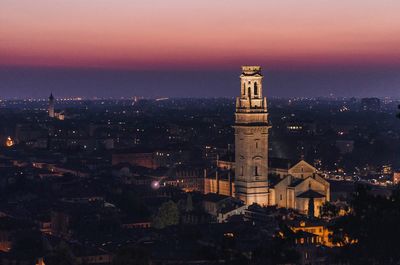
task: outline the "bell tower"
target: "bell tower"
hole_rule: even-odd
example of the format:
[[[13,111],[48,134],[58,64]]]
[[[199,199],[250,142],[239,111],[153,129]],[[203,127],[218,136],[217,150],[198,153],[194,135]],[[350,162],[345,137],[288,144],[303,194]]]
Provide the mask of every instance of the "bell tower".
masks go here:
[[[261,66],[242,66],[241,83],[241,96],[236,98],[235,129],[235,193],[236,197],[242,200],[248,205],[255,203],[262,205],[268,205],[269,188],[268,187],[268,132],[270,127],[268,122],[267,101],[263,94]]]
[[[51,94],[49,98],[48,113],[48,114],[50,118],[54,118],[55,117],[54,102],[54,97],[52,93]]]

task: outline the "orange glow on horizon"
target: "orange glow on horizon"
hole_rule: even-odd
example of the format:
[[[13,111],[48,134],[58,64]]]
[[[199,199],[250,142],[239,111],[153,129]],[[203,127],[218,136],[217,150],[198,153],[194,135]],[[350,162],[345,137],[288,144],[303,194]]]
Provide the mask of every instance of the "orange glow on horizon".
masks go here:
[[[57,1],[43,0],[32,1],[28,0],[5,0],[0,11],[0,65],[7,65],[99,67],[142,68],[161,68],[193,66],[225,66],[241,64],[248,61],[258,64],[297,65],[330,65],[367,64],[400,65],[400,18],[398,14],[400,2],[387,0],[378,1],[366,0],[355,0],[350,3],[336,3],[328,1],[296,0],[274,1],[214,1],[208,0],[193,2],[177,0],[166,1],[156,0],[144,2],[117,0],[113,1],[101,0],[94,2],[87,0],[61,0]]]

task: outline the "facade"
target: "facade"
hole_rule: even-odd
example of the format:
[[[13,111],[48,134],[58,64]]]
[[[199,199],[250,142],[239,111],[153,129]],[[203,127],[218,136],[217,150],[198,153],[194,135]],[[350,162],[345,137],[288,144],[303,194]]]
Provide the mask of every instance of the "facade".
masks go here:
[[[235,172],[235,191],[236,197],[242,200],[248,205],[255,203],[262,205],[268,205],[269,200],[268,177],[268,131],[270,127],[268,123],[267,102],[263,94],[261,67],[257,66],[243,66],[241,77],[241,94],[236,101],[235,126]]]
[[[235,187],[233,183],[230,179],[204,178],[204,194],[211,193],[215,193],[228,196],[233,196],[235,193]]]
[[[296,220],[291,220],[287,222],[288,227],[297,234],[300,232],[305,232],[313,236],[310,243],[318,245],[323,245],[329,247],[334,247],[339,245],[335,244],[332,237],[333,232],[329,229],[326,223],[318,220],[308,219],[294,219]],[[295,239],[295,244],[305,244],[306,242],[305,238],[301,237]]]
[[[271,205],[277,205],[278,207],[285,208],[295,209],[304,214],[308,214],[310,211],[309,207],[310,203],[310,200],[313,200],[314,209],[311,209],[315,216],[319,216],[322,204],[330,200],[330,184],[325,179],[318,175],[317,170],[312,166],[303,160],[298,163],[289,169],[288,175],[280,179],[280,181],[272,187],[270,189],[272,195]]]

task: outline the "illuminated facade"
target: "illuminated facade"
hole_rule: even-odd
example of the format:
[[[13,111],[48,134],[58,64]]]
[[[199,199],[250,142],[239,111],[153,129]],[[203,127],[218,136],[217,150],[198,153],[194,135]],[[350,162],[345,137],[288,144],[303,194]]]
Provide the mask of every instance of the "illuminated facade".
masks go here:
[[[314,210],[313,208],[314,216],[319,216],[321,207],[325,202],[330,201],[330,184],[318,174],[317,169],[312,166],[303,160],[301,161],[289,169],[287,175],[282,177],[270,190],[271,196],[270,205],[276,205],[281,208],[286,208],[295,209],[301,213],[308,214],[309,210],[310,200],[313,200]]]
[[[255,203],[262,205],[269,205],[268,171],[268,132],[270,127],[268,123],[267,101],[263,94],[261,66],[242,66],[241,83],[241,96],[236,98],[235,129],[235,195],[248,205]]]

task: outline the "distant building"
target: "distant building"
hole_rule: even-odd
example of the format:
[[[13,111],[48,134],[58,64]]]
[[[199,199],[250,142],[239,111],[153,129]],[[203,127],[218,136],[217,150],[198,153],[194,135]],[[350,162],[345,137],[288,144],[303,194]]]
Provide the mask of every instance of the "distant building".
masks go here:
[[[53,95],[52,92],[49,98],[48,113],[48,114],[50,118],[54,118],[55,116],[55,105],[54,100],[55,100]]]
[[[129,163],[129,164],[148,168],[152,169],[156,169],[160,167],[171,167],[183,159],[185,154],[184,152],[180,152],[176,150],[167,150],[140,148],[134,148],[136,149],[121,150],[117,151],[112,154],[112,165],[116,165],[122,163]]]
[[[376,111],[374,112],[380,111],[381,107],[381,103],[379,98],[364,98],[362,99],[361,100],[361,105],[360,107],[361,111]]]
[[[50,118],[55,118],[59,120],[63,120],[65,119],[65,115],[63,111],[59,112],[56,112],[55,109],[55,99],[52,93],[51,94],[49,98],[48,113],[48,114]]]
[[[336,140],[336,144],[335,145],[339,150],[341,154],[344,154],[353,152],[354,146],[354,141],[352,140]]]
[[[285,123],[286,128],[286,132],[289,134],[297,134],[308,135],[312,135],[316,134],[317,130],[316,129],[316,123],[312,121],[303,120],[303,121],[296,120],[292,120]]]
[[[332,236],[333,232],[328,229],[326,224],[322,221],[318,220],[308,219],[300,218],[302,219],[297,219],[288,221],[287,223],[290,229],[298,235],[305,235],[298,232],[304,232],[309,233],[313,237],[306,237],[302,236],[298,237],[295,237],[295,244],[303,244],[307,243],[307,239],[311,239],[310,243],[318,245],[322,245],[330,247],[337,246],[333,242]]]
[[[237,199],[230,196],[221,195],[213,193],[209,193],[204,196],[203,203],[203,207],[205,211],[218,220],[218,222],[225,222],[230,216],[241,213],[244,213],[244,210],[248,207],[243,207],[244,205],[242,201]]]
[[[129,164],[148,168],[152,169],[156,169],[160,166],[156,161],[153,152],[141,151],[143,152],[123,152],[113,153],[112,156],[112,165],[116,165],[122,163],[129,163]]]

